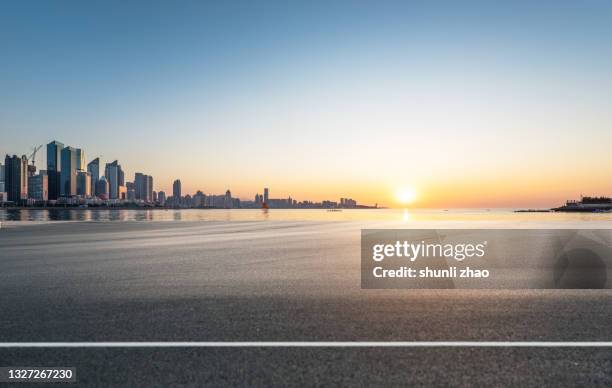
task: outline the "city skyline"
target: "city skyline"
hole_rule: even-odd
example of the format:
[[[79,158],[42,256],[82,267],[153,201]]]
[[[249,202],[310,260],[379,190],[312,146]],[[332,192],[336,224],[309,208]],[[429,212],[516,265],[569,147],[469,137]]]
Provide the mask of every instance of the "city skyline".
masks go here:
[[[96,156],[88,164],[85,150],[54,140],[46,144],[46,161],[40,169],[36,164],[36,155],[44,145],[34,146],[30,155],[19,156],[6,154],[4,164],[0,163],[0,204],[8,203],[12,206],[41,206],[46,207],[81,206],[85,207],[114,206],[127,207],[136,206],[186,208],[247,208],[251,209],[292,208],[372,208],[372,206],[359,204],[351,198],[342,197],[339,201],[328,200],[312,201],[308,199],[296,200],[290,196],[282,198],[270,198],[268,186],[263,188],[263,195],[257,194],[250,198],[233,197],[229,188],[222,194],[205,193],[199,189],[193,194],[182,192],[182,184],[180,179],[174,179],[171,196],[167,197],[164,190],[155,190],[153,176],[135,171],[133,180],[129,181],[123,167],[118,160],[105,163],[104,173],[101,174],[101,156]],[[377,202],[373,208],[379,207]]]
[[[187,2],[177,6],[152,1],[146,8],[136,4],[79,4],[63,7],[51,3],[9,3],[0,17],[0,39],[4,48],[0,78],[0,155],[29,154],[31,147],[59,138],[107,162],[120,160],[128,177],[143,171],[156,178],[155,187],[171,193],[173,180],[181,177],[184,192],[224,192],[229,187],[239,198],[250,198],[264,185],[277,188],[278,197],[295,196],[316,200],[351,196],[361,203],[397,206],[398,191],[415,191],[414,207],[550,207],[580,195],[612,195],[612,165],[607,147],[612,141],[612,119],[608,105],[612,98],[612,25],[612,4],[591,1],[589,6],[569,2],[449,3],[444,7],[418,3],[388,1],[347,6],[347,2],[313,2],[288,9],[277,3],[246,3],[239,5]],[[47,151],[41,150],[37,159],[39,169]]]

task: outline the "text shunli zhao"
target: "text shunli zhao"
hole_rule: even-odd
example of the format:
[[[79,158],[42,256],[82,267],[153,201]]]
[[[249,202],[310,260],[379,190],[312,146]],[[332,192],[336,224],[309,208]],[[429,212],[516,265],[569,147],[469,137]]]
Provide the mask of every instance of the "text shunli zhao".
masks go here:
[[[487,240],[480,243],[464,243],[458,244],[426,243],[423,241],[417,243],[406,241],[397,241],[393,244],[376,244],[372,246],[372,259],[376,262],[380,262],[388,258],[404,258],[414,263],[417,259],[440,258],[451,259],[460,262],[472,258],[481,258],[485,255],[485,251],[487,244]],[[417,269],[409,267],[402,267],[394,269],[385,269],[379,266],[375,266],[371,273],[377,278],[393,277],[414,278],[458,277],[473,278],[485,278],[489,276],[489,270],[477,270],[467,267],[459,269],[453,266],[443,269],[431,268],[427,266],[423,268]]]

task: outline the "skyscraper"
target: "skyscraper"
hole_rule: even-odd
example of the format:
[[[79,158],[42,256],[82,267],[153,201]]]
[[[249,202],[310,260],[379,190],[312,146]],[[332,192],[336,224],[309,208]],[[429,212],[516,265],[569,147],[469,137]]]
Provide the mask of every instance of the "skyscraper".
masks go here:
[[[60,196],[67,197],[75,196],[77,193],[76,188],[77,166],[78,163],[77,158],[77,149],[69,146],[63,148],[61,151],[61,160],[60,183]]]
[[[76,164],[76,168],[77,172],[79,170],[84,171],[85,169],[85,155],[83,150],[79,148],[77,148],[76,151],[76,158],[77,162]]]
[[[47,146],[47,167],[49,197],[50,200],[56,200],[60,195],[60,182],[61,160],[61,151],[64,147],[64,145],[57,141],[51,141]]]
[[[174,181],[173,186],[173,198],[175,201],[179,201],[181,197],[181,183],[180,179],[178,179]]]
[[[147,175],[146,184],[147,202],[154,202],[153,193],[153,177],[149,175]]]
[[[153,202],[153,180],[152,176],[140,173],[136,173],[134,181],[135,189],[135,197],[137,200],[141,200],[145,202]]]
[[[96,187],[96,195],[100,198],[105,200],[109,198],[108,184],[107,180],[105,176],[102,176],[98,181]]]
[[[87,166],[87,170],[90,174],[91,178],[91,195],[94,196],[98,195],[97,190],[97,183],[100,178],[100,158],[96,158],[90,162]]]
[[[1,162],[0,165],[0,193],[6,192],[5,191],[5,171],[4,166]]]
[[[263,202],[267,204],[269,201],[269,190],[268,188],[264,188],[263,201]]]
[[[143,193],[145,189],[144,176],[144,174],[137,172],[136,174],[135,172],[134,183],[135,199],[138,200],[142,200],[144,195]]]
[[[144,181],[143,200],[148,203],[152,202],[152,177],[148,175],[144,175]]]
[[[121,165],[118,165],[118,185],[121,186],[125,186],[125,180],[124,171],[122,170]]]
[[[126,187],[127,199],[128,201],[132,201],[136,199],[135,186],[136,185],[132,182],[126,182]]]
[[[15,155],[12,156],[6,155],[5,160],[5,187],[9,201],[18,202],[27,200],[28,196],[28,165],[26,156],[24,155],[20,158]]]
[[[157,199],[160,205],[164,206],[165,204],[166,199],[166,195],[164,191],[159,191],[158,194],[158,199]]]
[[[228,189],[225,194],[224,201],[224,208],[229,209],[233,207],[233,203],[231,195],[231,191]]]
[[[28,197],[35,200],[40,201],[48,201],[48,173],[44,170],[40,170],[39,174],[29,177],[28,178]]]
[[[124,185],[124,174],[117,160],[116,160],[111,163],[107,163],[105,169],[105,173],[106,179],[108,183],[108,189],[109,199],[119,199],[120,187]]]
[[[77,179],[76,189],[77,195],[84,197],[90,197],[91,193],[91,176],[89,172],[80,170],[77,173]]]

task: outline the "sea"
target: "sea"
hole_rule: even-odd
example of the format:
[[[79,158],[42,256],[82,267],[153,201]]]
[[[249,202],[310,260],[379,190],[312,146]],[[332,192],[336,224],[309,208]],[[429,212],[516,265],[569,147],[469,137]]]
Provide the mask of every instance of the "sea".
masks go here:
[[[20,209],[5,208],[0,210],[0,221],[121,221],[365,221],[385,221],[399,225],[404,224],[413,225],[422,222],[434,223],[439,222],[493,222],[511,225],[534,222],[547,223],[581,223],[586,222],[600,224],[612,221],[612,213],[574,213],[552,212],[517,212],[513,209],[386,209],[344,209],[340,211],[331,211],[323,209],[270,209],[266,210],[254,209],[142,209],[80,208]]]

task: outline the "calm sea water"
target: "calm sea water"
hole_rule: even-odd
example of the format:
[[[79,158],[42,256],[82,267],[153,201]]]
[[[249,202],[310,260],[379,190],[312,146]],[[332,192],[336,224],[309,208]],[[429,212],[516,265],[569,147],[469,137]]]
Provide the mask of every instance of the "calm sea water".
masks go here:
[[[612,221],[612,213],[516,213],[511,209],[377,209],[330,211],[319,209],[272,209],[265,211],[254,209],[179,209],[78,209],[0,209],[0,221],[263,221],[267,220],[276,221],[390,221],[394,222],[433,221],[480,221],[527,222],[533,221],[549,222]]]

